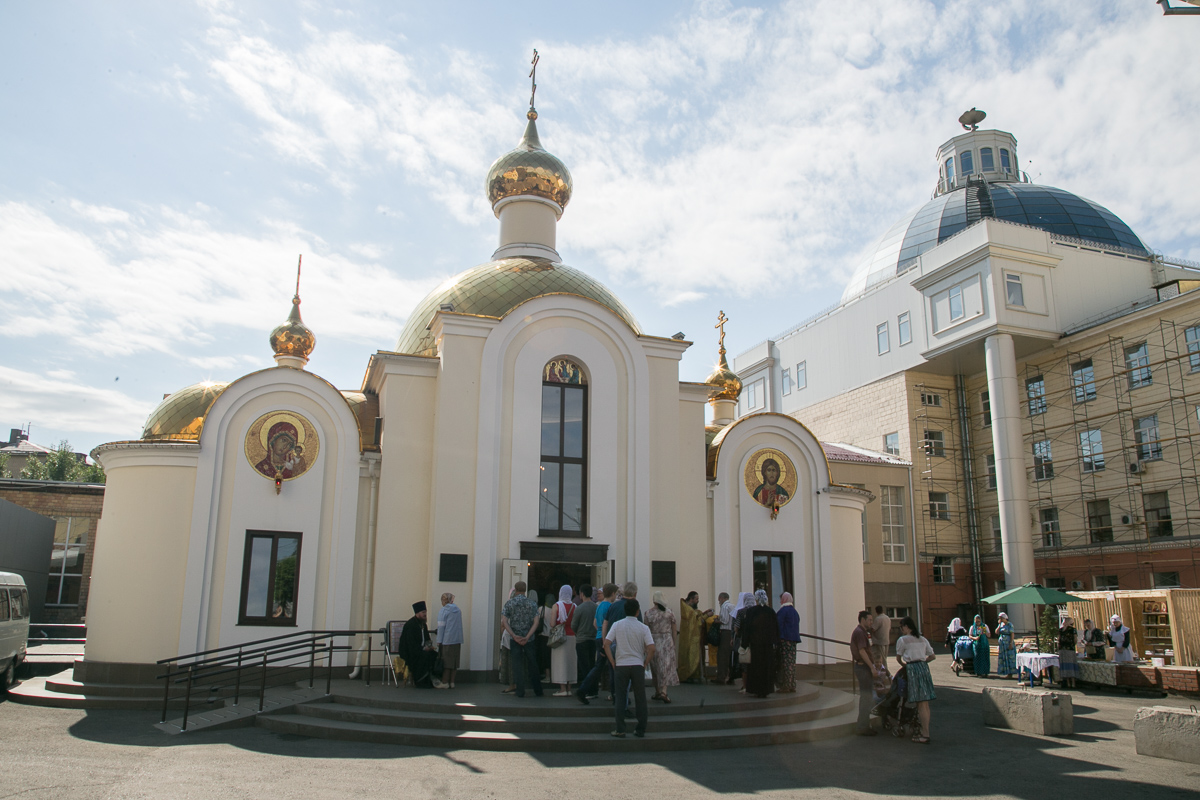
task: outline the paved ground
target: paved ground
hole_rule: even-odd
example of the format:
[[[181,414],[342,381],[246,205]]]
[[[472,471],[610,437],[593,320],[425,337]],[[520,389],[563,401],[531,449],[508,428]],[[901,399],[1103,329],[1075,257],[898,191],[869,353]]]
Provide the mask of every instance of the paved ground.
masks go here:
[[[147,712],[57,710],[0,702],[0,798],[223,798],[278,798],[367,797],[559,800],[569,794],[587,798],[600,785],[606,797],[698,800],[714,796],[837,797],[889,796],[906,797],[1121,798],[1196,797],[1200,790],[1200,766],[1135,755],[1131,723],[1137,706],[1159,704],[1187,706],[1190,701],[1075,691],[1076,736],[1059,739],[985,728],[981,723],[980,688],[1000,681],[954,677],[944,654],[932,665],[939,695],[934,707],[932,746],[880,736],[776,747],[635,756],[515,754],[433,750],[336,742],[277,735],[254,729],[168,737],[151,727],[157,716]]]

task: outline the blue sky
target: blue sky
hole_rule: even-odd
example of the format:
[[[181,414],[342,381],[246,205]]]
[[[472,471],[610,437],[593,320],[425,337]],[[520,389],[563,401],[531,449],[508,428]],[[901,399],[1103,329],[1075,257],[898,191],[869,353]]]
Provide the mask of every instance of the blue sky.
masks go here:
[[[194,3],[0,3],[0,430],[32,424],[32,440],[47,445],[67,437],[77,449],[134,437],[162,395],[204,379],[227,380],[272,364],[266,336],[288,313],[297,253],[304,253],[303,313],[319,340],[309,368],[343,389],[359,388],[369,353],[393,348],[408,313],[432,287],[491,256],[499,230],[481,186],[489,163],[519,140],[527,99],[530,50],[540,50],[538,105],[542,142],[572,169],[576,191],[559,226],[559,252],[615,290],[650,334],[684,333],[695,343],[680,366],[682,380],[703,380],[715,360],[717,311],[729,315],[727,343],[732,355],[837,301],[847,278],[891,222],[929,197],[936,181],[935,148],[958,132],[957,115],[975,105],[1019,139],[1022,166],[1036,182],[1068,189],[1112,209],[1157,252],[1200,261],[1200,155],[1193,143],[1200,124],[1200,74],[1193,68],[1198,18],[1164,16],[1151,0],[1107,4],[1026,2],[752,3],[278,3],[209,1]]]

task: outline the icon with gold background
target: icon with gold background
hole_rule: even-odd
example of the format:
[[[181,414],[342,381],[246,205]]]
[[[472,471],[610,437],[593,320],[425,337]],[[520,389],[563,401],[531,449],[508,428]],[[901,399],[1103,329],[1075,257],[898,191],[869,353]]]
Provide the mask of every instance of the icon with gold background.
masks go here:
[[[796,469],[788,457],[779,451],[767,448],[759,450],[748,459],[745,469],[744,481],[747,492],[761,505],[772,510],[772,520],[780,508],[788,503],[796,491],[797,479]]]
[[[245,453],[248,461],[257,472],[272,480],[285,481],[300,477],[315,463],[320,447],[319,436],[313,424],[302,415],[286,411],[275,411],[263,415],[253,422],[248,431],[245,442]]]

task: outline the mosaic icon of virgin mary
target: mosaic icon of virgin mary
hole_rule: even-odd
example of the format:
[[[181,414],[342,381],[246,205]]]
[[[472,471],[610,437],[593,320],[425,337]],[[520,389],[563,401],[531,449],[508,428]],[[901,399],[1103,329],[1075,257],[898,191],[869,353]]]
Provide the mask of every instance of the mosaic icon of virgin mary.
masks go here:
[[[315,429],[309,421],[300,415],[288,412],[275,412],[262,416],[252,424],[246,438],[246,456],[257,472],[270,479],[290,480],[300,476],[308,470],[319,446]]]

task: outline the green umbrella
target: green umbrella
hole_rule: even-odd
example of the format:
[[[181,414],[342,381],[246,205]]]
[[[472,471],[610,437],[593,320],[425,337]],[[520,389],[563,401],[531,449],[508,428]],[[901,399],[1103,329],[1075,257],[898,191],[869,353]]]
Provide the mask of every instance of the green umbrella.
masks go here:
[[[1083,599],[1052,588],[1046,588],[1033,583],[1028,583],[1023,586],[1008,590],[982,599],[982,602],[990,604],[1045,605],[1057,605],[1072,602],[1085,602]]]

